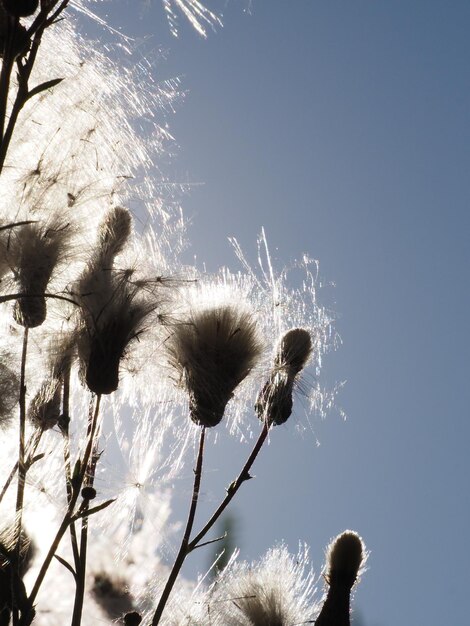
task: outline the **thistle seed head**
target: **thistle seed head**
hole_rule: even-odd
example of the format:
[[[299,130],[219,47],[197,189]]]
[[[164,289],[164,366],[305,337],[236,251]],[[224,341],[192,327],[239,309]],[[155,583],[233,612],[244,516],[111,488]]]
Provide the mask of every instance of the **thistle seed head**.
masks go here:
[[[325,578],[330,586],[341,585],[351,588],[356,581],[360,569],[364,562],[365,556],[365,548],[361,537],[354,531],[347,530],[335,538],[327,549],[327,571]]]
[[[56,426],[59,420],[61,413],[61,381],[57,378],[51,378],[43,383],[31,402],[28,411],[28,417],[32,423],[43,430],[47,430]]]
[[[274,367],[268,380],[260,392],[255,405],[255,409],[260,419],[278,425],[285,423],[292,413],[293,403],[292,395],[296,378],[305,366],[312,351],[312,343],[310,334],[306,329],[296,328],[290,330],[283,335],[279,343],[274,361]]]
[[[189,395],[190,418],[197,424],[212,427],[217,425],[222,419],[227,404],[236,388],[253,368],[261,352],[261,345],[253,313],[244,308],[227,305],[213,307],[190,311],[188,318],[176,326],[172,335],[167,343],[171,364],[180,373],[180,378]]]
[[[10,251],[13,272],[20,292],[25,294],[25,297],[20,298],[15,302],[14,315],[15,321],[22,326],[30,328],[39,326],[44,322],[46,315],[46,304],[45,293],[57,264],[64,258],[70,234],[69,225],[56,218],[52,218],[48,223],[44,224],[37,223],[27,224],[15,231],[12,236]]]
[[[140,335],[144,321],[156,305],[142,296],[140,287],[130,284],[124,276],[117,276],[110,273],[108,280],[102,291],[95,294],[84,294],[79,298],[81,305],[77,345],[86,384],[91,391],[97,394],[110,394],[117,390],[119,382],[119,370],[121,362],[131,342]]]

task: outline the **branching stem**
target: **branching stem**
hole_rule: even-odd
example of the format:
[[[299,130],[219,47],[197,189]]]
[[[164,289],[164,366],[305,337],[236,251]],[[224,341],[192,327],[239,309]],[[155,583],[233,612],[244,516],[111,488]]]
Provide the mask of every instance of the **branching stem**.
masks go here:
[[[200,489],[203,461],[205,433],[205,428],[203,425],[201,429],[198,454],[194,474],[194,480],[192,498],[187,521],[181,545],[163,592],[161,596],[152,621],[152,626],[158,625],[173,587],[186,557],[189,553],[189,541],[195,517]]]
[[[77,477],[72,477],[72,496],[62,522],[54,538],[35,582],[32,590],[27,602],[27,607],[21,619],[19,626],[30,626],[34,616],[33,606],[49,567],[63,537],[74,517],[74,510],[78,499],[80,495],[82,486],[91,456],[95,439],[95,435],[98,429],[98,421],[99,413],[100,397],[98,395],[92,421],[89,431],[87,445],[80,464],[80,468]]]
[[[219,518],[235,495],[243,483],[251,478],[249,473],[252,466],[267,437],[270,427],[269,422],[267,419],[264,423],[263,428],[244,466],[235,481],[232,482],[227,490],[227,494],[224,499],[206,524],[201,530],[187,546],[188,553],[199,547],[199,543],[213,526]]]

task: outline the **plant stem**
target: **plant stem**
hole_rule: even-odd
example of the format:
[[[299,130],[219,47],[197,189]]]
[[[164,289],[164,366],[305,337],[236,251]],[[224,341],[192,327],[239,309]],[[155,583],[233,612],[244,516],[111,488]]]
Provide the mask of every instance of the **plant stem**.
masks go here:
[[[199,496],[202,472],[205,432],[205,428],[203,425],[201,430],[198,453],[194,475],[193,493],[186,526],[180,548],[166,584],[160,599],[152,621],[152,626],[158,625],[168,599],[185,559],[189,552],[189,541],[193,525]]]
[[[82,519],[79,552],[79,559],[76,565],[76,587],[75,596],[71,626],[80,626],[82,615],[85,590],[85,583],[88,539],[88,516],[85,515]],[[99,433],[97,429],[93,438],[92,452],[87,465],[87,470],[84,479],[84,486],[93,486],[96,469],[97,461],[99,457],[97,449],[97,436]],[[92,404],[90,404],[90,412],[88,428],[89,432],[91,432],[93,416]],[[85,500],[82,507],[83,511],[87,511],[89,502]],[[98,411],[101,395],[96,396],[96,405]]]
[[[27,446],[27,455],[26,466],[29,468],[32,463],[33,457],[42,436],[43,432],[43,428],[38,428],[35,432],[31,437]],[[19,462],[16,461],[0,493],[0,504],[5,495],[18,469]]]
[[[258,439],[255,444],[252,451],[245,464],[235,481],[232,482],[227,490],[227,494],[224,499],[206,524],[191,542],[188,544],[187,549],[189,553],[196,548],[201,540],[213,526],[235,495],[242,484],[247,480],[251,478],[249,472],[257,456],[267,437],[270,428],[269,421],[265,420],[263,427]]]
[[[70,411],[70,378],[71,372],[69,363],[66,367],[63,377],[63,387],[62,414],[60,426],[63,435],[64,443],[64,448],[63,452],[64,458],[64,468],[66,485],[67,499],[69,505],[73,495],[72,480],[72,475],[70,459],[70,440],[69,433]],[[74,521],[70,525],[70,535],[75,568],[75,572],[78,572],[79,557],[79,553],[76,529]]]
[[[27,602],[26,608],[22,616],[19,626],[29,626],[34,618],[33,606],[52,560],[66,531],[73,519],[75,506],[80,495],[81,489],[91,455],[97,430],[99,411],[99,397],[98,395],[91,426],[85,451],[82,459],[79,473],[76,481],[73,476],[73,492],[68,507],[61,524],[52,543],[37,577],[30,595]]]
[[[16,507],[16,519],[15,538],[18,561],[17,565],[19,566],[20,540],[22,521],[22,514],[26,475],[27,471],[25,453],[26,406],[26,387],[25,380],[27,351],[29,330],[26,326],[24,329],[20,376],[20,386],[19,407],[20,411],[19,434],[18,471],[18,481]]]
[[[7,106],[10,84],[11,75],[14,63],[14,49],[15,37],[17,30],[17,26],[19,22],[18,18],[7,16],[6,19],[7,23],[5,43],[3,53],[2,67],[0,73],[0,145],[3,144],[4,131],[7,111]]]
[[[19,18],[10,18],[9,34],[5,48],[0,79],[0,174],[3,168],[10,143],[19,114],[30,97],[28,83],[33,68],[44,30],[53,24],[63,10],[67,7],[69,0],[64,0],[59,4],[59,0],[42,8],[28,30],[28,37],[32,38],[31,47],[24,65],[19,58],[17,62],[18,74],[18,89],[12,106],[8,123],[5,129],[6,113],[11,74],[14,64],[13,46]],[[51,15],[51,11],[58,5],[57,9]]]

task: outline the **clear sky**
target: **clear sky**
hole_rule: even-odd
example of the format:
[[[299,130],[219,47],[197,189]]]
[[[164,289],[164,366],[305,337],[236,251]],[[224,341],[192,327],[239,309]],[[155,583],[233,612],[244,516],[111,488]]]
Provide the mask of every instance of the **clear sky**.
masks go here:
[[[200,182],[182,202],[186,215],[191,218],[189,259],[194,255],[211,270],[223,264],[237,266],[226,237],[236,236],[250,258],[256,258],[256,237],[263,225],[279,267],[305,252],[320,260],[321,279],[336,286],[321,290],[319,299],[336,311],[343,346],[324,360],[323,381],[330,386],[346,379],[337,401],[348,417],[345,422],[335,410],[323,421],[312,417],[314,433],[298,434],[292,422],[274,432],[270,446],[254,468],[257,479],[245,486],[234,508],[240,519],[239,539],[242,558],[256,557],[278,540],[285,540],[294,552],[300,539],[310,544],[317,572],[323,561],[323,550],[331,537],[348,527],[359,531],[371,552],[369,568],[355,596],[366,626],[468,624],[469,540],[470,519],[468,450],[470,438],[469,332],[470,140],[470,5],[469,1],[419,0],[253,0],[248,15],[245,0],[206,3],[224,11],[224,27],[204,40],[182,22],[179,40],[170,37],[159,0],[145,12],[136,9],[136,0],[95,6],[108,12],[111,23],[133,36],[151,35],[150,43],[168,49],[168,58],[155,69],[157,80],[181,75],[187,95],[185,103],[168,121],[180,148],[171,170],[176,180]],[[210,508],[239,465],[232,459],[235,444],[223,438],[208,462],[205,504]],[[175,508],[181,515],[188,503],[176,497]]]

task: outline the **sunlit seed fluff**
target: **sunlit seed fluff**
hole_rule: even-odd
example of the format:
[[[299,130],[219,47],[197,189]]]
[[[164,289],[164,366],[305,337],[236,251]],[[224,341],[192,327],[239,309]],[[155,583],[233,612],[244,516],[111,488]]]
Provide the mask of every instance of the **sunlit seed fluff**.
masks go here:
[[[19,291],[26,296],[18,299],[15,304],[14,313],[15,320],[18,324],[30,328],[36,327],[42,324],[46,317],[46,300],[45,293],[49,282],[57,265],[66,255],[68,242],[70,237],[70,225],[58,218],[52,218],[46,223],[39,223],[27,224],[13,231],[11,238],[10,255],[13,272]]]
[[[225,412],[225,408],[235,389],[249,373],[256,363],[261,351],[261,345],[253,313],[242,306],[222,305],[198,310],[192,310],[188,317],[175,326],[173,333],[167,344],[171,364],[179,372],[181,380],[189,396],[190,417],[197,424],[212,427],[220,423]]]
[[[310,334],[306,329],[296,328],[290,330],[283,335],[279,343],[274,361],[274,366],[268,380],[260,392],[256,401],[255,408],[260,419],[278,425],[285,423],[292,413],[293,403],[293,390],[296,379],[306,364],[312,352],[312,343]]]
[[[18,403],[19,391],[19,380],[17,374],[6,365],[5,362],[9,357],[3,354],[0,357],[0,428],[3,428],[9,425],[15,416],[15,409]]]
[[[350,588],[354,585],[365,556],[365,551],[363,542],[360,536],[354,531],[347,530],[335,538],[328,548],[327,555],[327,571],[325,578],[330,586],[334,586],[337,584],[344,585]]]
[[[110,620],[116,620],[134,609],[134,602],[129,590],[128,586],[124,580],[116,576],[112,576],[104,570],[93,575],[91,591],[94,599],[103,610]]]
[[[37,427],[43,430],[47,430],[56,426],[59,420],[61,413],[61,381],[56,378],[51,378],[43,383],[33,398],[29,406],[27,415],[29,420]]]
[[[125,355],[131,342],[138,337],[142,329],[142,325],[147,316],[152,312],[154,305],[142,298],[136,289],[121,279],[114,283],[115,290],[113,296],[104,305],[101,318],[97,316],[85,323],[79,342],[79,355],[85,359],[85,378],[88,389],[97,394],[110,394],[117,390],[119,383],[119,369],[121,361]]]
[[[290,555],[285,547],[271,549],[258,563],[233,563],[221,575],[208,602],[213,623],[222,626],[293,626],[299,624],[310,623],[314,610],[313,590],[314,577],[309,565],[308,556],[305,550],[301,550],[298,555]]]
[[[120,364],[131,341],[136,338],[141,330],[142,323],[156,305],[145,298],[145,290],[141,283],[135,284],[130,282],[128,275],[125,271],[118,272],[113,270],[114,257],[124,249],[131,232],[131,217],[126,209],[117,207],[108,212],[99,228],[97,244],[86,270],[79,280],[74,290],[74,294],[80,305],[77,339],[78,350],[85,381],[91,391],[98,394],[110,394],[118,389]]]

